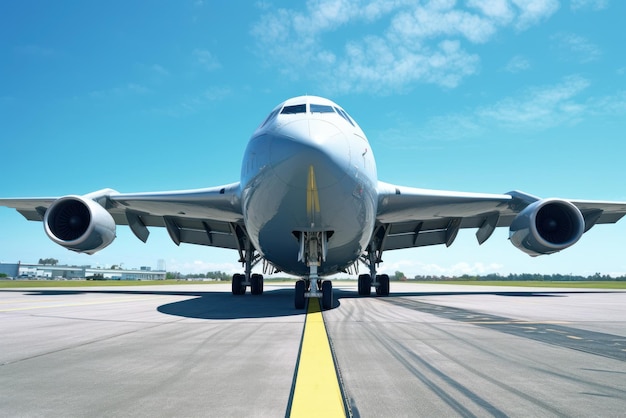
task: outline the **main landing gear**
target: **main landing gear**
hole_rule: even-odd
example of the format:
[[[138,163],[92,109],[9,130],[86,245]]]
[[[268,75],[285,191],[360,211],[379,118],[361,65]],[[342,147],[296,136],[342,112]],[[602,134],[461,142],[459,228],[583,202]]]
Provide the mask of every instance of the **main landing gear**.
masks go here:
[[[298,232],[298,238],[300,246],[300,250],[298,256],[298,261],[305,262],[309,269],[309,276],[297,281],[295,285],[295,293],[294,304],[296,309],[304,309],[306,304],[306,298],[321,298],[321,305],[322,309],[331,309],[333,305],[333,297],[332,282],[328,280],[322,280],[318,275],[318,268],[326,258],[328,233],[326,231],[304,232]]]
[[[385,274],[379,275],[375,275],[375,281],[372,281],[372,275],[368,274],[362,274],[358,276],[358,294],[362,296],[370,296],[371,292],[371,286],[375,287],[376,294],[380,296],[389,296],[390,281],[389,276]]]
[[[232,295],[244,295],[246,292],[248,286],[250,286],[250,290],[252,295],[259,295],[263,294],[264,279],[262,274],[254,274],[250,275],[250,279],[246,281],[246,276],[243,274],[234,274],[232,280]]]
[[[240,254],[240,261],[244,266],[244,274],[234,274],[232,280],[232,295],[244,295],[248,286],[250,285],[251,295],[259,295],[263,294],[263,290],[264,280],[262,274],[251,274],[252,269],[262,258],[256,251],[240,226],[236,225],[232,227],[233,232],[237,237],[239,256]]]
[[[371,274],[361,274],[358,278],[358,294],[362,296],[369,296],[371,293],[371,287],[375,287],[376,293],[379,296],[388,296],[390,291],[390,280],[387,274],[376,275],[377,266],[382,262],[382,251],[377,250],[378,244],[377,246],[378,241],[374,239],[368,247],[365,254],[363,254],[359,260],[369,268]]]

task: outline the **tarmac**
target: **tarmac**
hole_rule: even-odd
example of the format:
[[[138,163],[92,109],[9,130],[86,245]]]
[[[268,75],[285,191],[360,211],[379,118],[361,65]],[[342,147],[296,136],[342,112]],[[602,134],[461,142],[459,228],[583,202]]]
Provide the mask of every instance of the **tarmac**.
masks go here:
[[[296,416],[298,370],[308,346],[304,331],[310,312],[293,309],[293,286],[266,282],[264,296],[232,296],[229,284],[79,288],[0,289],[0,416],[7,416],[204,416],[248,416],[267,417]],[[623,416],[626,406],[626,291],[461,286],[438,284],[392,283],[390,297],[358,297],[355,283],[336,283],[334,308],[321,313],[336,373],[309,384],[307,392],[322,404],[326,399],[316,396],[315,387],[339,384],[345,415],[368,417],[415,416]]]

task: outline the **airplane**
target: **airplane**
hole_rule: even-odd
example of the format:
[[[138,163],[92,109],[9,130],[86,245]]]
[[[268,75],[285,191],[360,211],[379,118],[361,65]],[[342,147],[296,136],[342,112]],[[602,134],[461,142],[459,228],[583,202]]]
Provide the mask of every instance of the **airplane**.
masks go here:
[[[285,272],[302,278],[295,283],[294,306],[303,310],[307,298],[320,298],[323,309],[333,308],[332,282],[324,278],[340,272],[358,272],[358,263],[364,264],[370,273],[358,275],[358,295],[369,296],[373,287],[377,295],[386,296],[390,293],[389,275],[376,273],[384,252],[398,249],[443,244],[450,247],[461,228],[475,228],[478,244],[484,243],[498,227],[509,227],[509,239],[514,246],[531,256],[555,253],[573,245],[594,225],[618,222],[626,213],[626,202],[611,202],[541,198],[519,191],[502,194],[489,194],[423,189],[390,184],[378,180],[376,162],[367,138],[357,123],[341,106],[326,98],[306,95],[288,99],[274,108],[251,136],[243,156],[239,182],[203,189],[139,193],[123,193],[106,189],[87,194],[47,198],[24,198],[0,199],[0,206],[14,208],[28,220],[43,222],[45,232],[52,241],[74,252],[92,254],[111,244],[116,236],[116,225],[128,225],[136,237],[145,243],[149,235],[148,227],[165,227],[174,244],[189,243],[237,250],[244,271],[232,276],[232,295],[244,295],[248,286],[252,295],[263,294],[263,274],[252,274],[252,268],[263,261],[263,273]]]

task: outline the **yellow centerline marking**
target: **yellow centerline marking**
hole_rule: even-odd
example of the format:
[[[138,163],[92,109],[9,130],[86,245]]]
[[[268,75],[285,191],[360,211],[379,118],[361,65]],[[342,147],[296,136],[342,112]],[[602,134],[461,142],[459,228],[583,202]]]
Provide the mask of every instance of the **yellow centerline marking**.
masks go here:
[[[100,301],[84,302],[68,303],[56,304],[52,304],[32,306],[16,308],[0,309],[0,312],[6,312],[21,311],[39,309],[57,308],[68,307],[83,306],[114,303],[127,302],[139,301],[144,300],[153,299],[153,297],[143,297],[139,298],[113,299],[102,300]]]
[[[315,174],[313,165],[310,165],[309,170],[307,182],[307,213],[310,221],[313,222],[314,220],[313,218],[315,213],[320,213],[320,208],[319,197],[317,188],[316,183]]]
[[[331,350],[318,299],[312,297],[309,301],[300,353],[295,386],[290,413],[290,417],[346,417],[344,403]]]

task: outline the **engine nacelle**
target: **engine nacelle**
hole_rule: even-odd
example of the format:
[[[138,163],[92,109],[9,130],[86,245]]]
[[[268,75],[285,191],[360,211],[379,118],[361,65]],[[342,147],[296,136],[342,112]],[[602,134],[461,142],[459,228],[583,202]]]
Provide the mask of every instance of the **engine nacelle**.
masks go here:
[[[584,233],[585,227],[585,221],[579,209],[568,201],[557,199],[543,199],[531,204],[518,214],[511,224],[509,237],[514,246],[532,256],[555,253],[576,243]]]
[[[93,200],[79,196],[65,196],[55,201],[47,210],[44,217],[44,225],[45,231],[52,241],[75,252],[93,254],[109,245],[116,238],[116,225],[112,216],[99,204]]]

